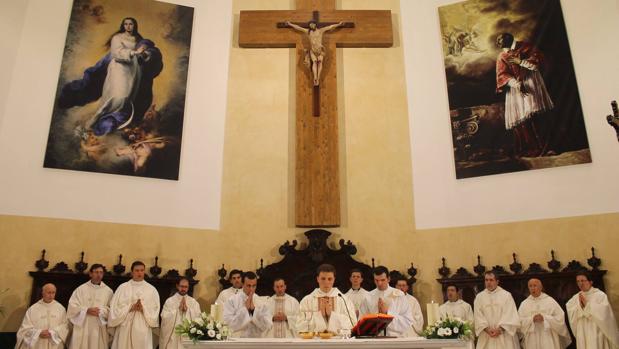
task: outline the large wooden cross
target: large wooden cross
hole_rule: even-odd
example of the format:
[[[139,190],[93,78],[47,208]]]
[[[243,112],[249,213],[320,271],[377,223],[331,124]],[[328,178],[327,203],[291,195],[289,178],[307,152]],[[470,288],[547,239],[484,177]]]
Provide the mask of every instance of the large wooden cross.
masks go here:
[[[394,44],[390,10],[336,10],[335,0],[296,0],[296,10],[284,11],[241,11],[239,23],[239,46],[247,48],[296,48],[297,63],[296,76],[296,158],[295,225],[305,227],[320,227],[339,226],[341,220],[338,155],[338,131],[336,47],[390,47]],[[295,23],[307,23],[319,15],[321,21],[332,23],[345,22],[355,23],[324,34],[323,43],[326,50],[317,98],[320,110],[314,111],[314,89],[312,72],[304,64],[306,50],[310,48],[307,36],[290,28],[283,28],[282,23],[289,21]]]

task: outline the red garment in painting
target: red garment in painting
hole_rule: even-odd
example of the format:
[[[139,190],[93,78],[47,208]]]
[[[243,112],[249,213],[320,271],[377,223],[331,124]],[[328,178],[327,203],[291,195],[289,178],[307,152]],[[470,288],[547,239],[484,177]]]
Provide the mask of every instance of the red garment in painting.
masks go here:
[[[496,67],[497,93],[506,91],[505,112],[505,125],[506,129],[510,129],[520,124],[535,114],[550,110],[554,107],[553,103],[548,93],[539,69],[543,62],[543,54],[531,44],[524,42],[515,42],[511,49],[504,49],[497,58]],[[510,63],[509,60],[515,56],[521,60],[521,64]]]

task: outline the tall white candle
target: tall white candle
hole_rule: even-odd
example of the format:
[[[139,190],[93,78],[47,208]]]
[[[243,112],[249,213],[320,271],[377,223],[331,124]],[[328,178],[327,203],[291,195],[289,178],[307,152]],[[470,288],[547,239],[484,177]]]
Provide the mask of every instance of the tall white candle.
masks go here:
[[[427,322],[428,326],[434,324],[438,319],[439,321],[439,305],[433,301],[430,301],[432,302],[427,304]]]

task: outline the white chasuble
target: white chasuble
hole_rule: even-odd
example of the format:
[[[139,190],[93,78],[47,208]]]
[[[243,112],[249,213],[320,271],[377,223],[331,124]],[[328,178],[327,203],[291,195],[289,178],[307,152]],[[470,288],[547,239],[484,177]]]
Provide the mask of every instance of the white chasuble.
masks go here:
[[[521,321],[521,332],[524,337],[522,343],[524,349],[564,349],[572,342],[565,321],[565,313],[554,299],[543,292],[539,297],[530,296],[521,303],[518,311]],[[543,322],[534,322],[533,319],[539,313],[543,318]]]
[[[520,348],[517,333],[520,326],[520,319],[518,315],[514,300],[510,293],[498,286],[494,291],[484,290],[477,295],[474,302],[474,318],[475,332],[478,337],[476,349],[513,349]],[[503,333],[493,338],[483,330],[487,328],[501,328]]]
[[[297,331],[302,332],[314,331],[319,332],[327,331],[338,334],[341,329],[350,330],[353,328],[357,321],[354,304],[336,288],[332,288],[329,292],[324,292],[317,288],[310,294],[304,297],[300,304],[300,310],[297,322]],[[319,307],[319,299],[326,297],[334,304],[334,308],[329,318],[323,317]]]
[[[424,320],[423,315],[420,304],[416,298],[406,292],[405,296],[411,307],[413,321],[411,327],[405,336],[408,337],[419,337],[422,335],[424,324]]]
[[[270,329],[273,324],[272,319],[273,315],[270,311],[265,299],[255,294],[252,294],[254,306],[253,312],[250,312],[245,305],[248,297],[242,290],[238,294],[228,299],[224,305],[223,312],[224,323],[228,325],[231,331],[231,337],[236,338],[259,338],[264,337],[266,332]]]
[[[570,299],[567,304],[567,309],[570,326],[575,337],[578,349],[619,349],[619,334],[616,320],[605,293],[596,288],[591,288],[588,292],[579,292]],[[580,293],[584,294],[587,301],[586,305],[583,309],[580,304],[579,297]]]
[[[267,305],[271,314],[274,316],[280,312],[286,315],[286,321],[273,321],[273,325],[265,337],[272,338],[293,338],[297,337],[296,324],[297,318],[299,314],[299,302],[293,297],[287,294],[283,296],[274,295],[267,300]]]
[[[351,288],[345,295],[352,301],[355,307],[357,316],[358,317],[361,306],[365,301],[365,299],[368,295],[370,293],[366,290],[362,288],[355,290]]]
[[[370,291],[365,302],[361,307],[360,314],[361,317],[367,314],[374,314],[379,313],[378,305],[379,299],[382,299],[387,308],[387,314],[395,317],[387,327],[387,336],[403,337],[407,335],[413,324],[413,318],[410,304],[402,291],[389,286],[383,291],[376,289]]]
[[[182,296],[178,293],[175,293],[172,297],[168,298],[164,304],[161,314],[161,324],[159,342],[159,349],[183,349],[180,336],[175,333],[175,327],[180,324],[186,319],[192,321],[201,317],[201,311],[200,306],[194,298],[188,295]],[[186,311],[180,311],[180,304],[184,298],[187,307]]]
[[[73,349],[85,348],[94,349],[108,349],[110,340],[107,330],[107,323],[109,312],[109,307],[110,301],[113,295],[113,291],[106,285],[102,282],[98,285],[88,281],[77,288],[72,294],[68,304],[67,316],[73,327],[69,347]],[[97,316],[86,314],[89,308],[99,308],[99,315]]]
[[[473,311],[470,305],[466,302],[461,299],[454,302],[448,301],[439,306],[439,315],[441,319],[451,318],[452,319],[457,318],[461,320],[469,322],[472,326],[474,323],[474,316]]]
[[[120,285],[114,294],[110,306],[110,313],[108,321],[108,326],[115,329],[114,337],[112,345],[112,349],[153,349],[153,335],[152,330],[158,327],[160,304],[158,292],[152,285],[145,281],[135,281],[131,280]],[[131,311],[131,307],[140,299],[144,311]]]
[[[448,318],[452,319],[456,318],[469,323],[474,330],[474,314],[471,305],[460,299],[454,302],[448,301],[439,306],[439,318],[444,319]],[[474,338],[468,341],[471,349],[475,347]]]
[[[65,309],[61,304],[54,300],[50,304],[41,300],[34,304],[27,310],[21,325],[17,333],[17,340],[16,349],[24,349],[28,348],[35,349],[57,349],[64,348],[69,331]],[[40,338],[40,335],[43,330],[47,330],[51,333],[51,338]]]
[[[227,301],[229,299],[240,292],[243,292],[239,289],[233,287],[229,287],[229,288],[222,290],[219,294],[216,300],[217,304],[223,307],[224,305]]]

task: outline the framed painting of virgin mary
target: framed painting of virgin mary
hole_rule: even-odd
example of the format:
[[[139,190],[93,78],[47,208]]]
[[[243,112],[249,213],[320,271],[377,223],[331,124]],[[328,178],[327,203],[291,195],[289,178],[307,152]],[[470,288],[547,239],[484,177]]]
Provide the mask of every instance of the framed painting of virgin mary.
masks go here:
[[[193,8],[152,0],[74,0],[72,8],[57,88],[44,162],[44,167],[176,180],[179,172],[186,89],[193,21]]]

